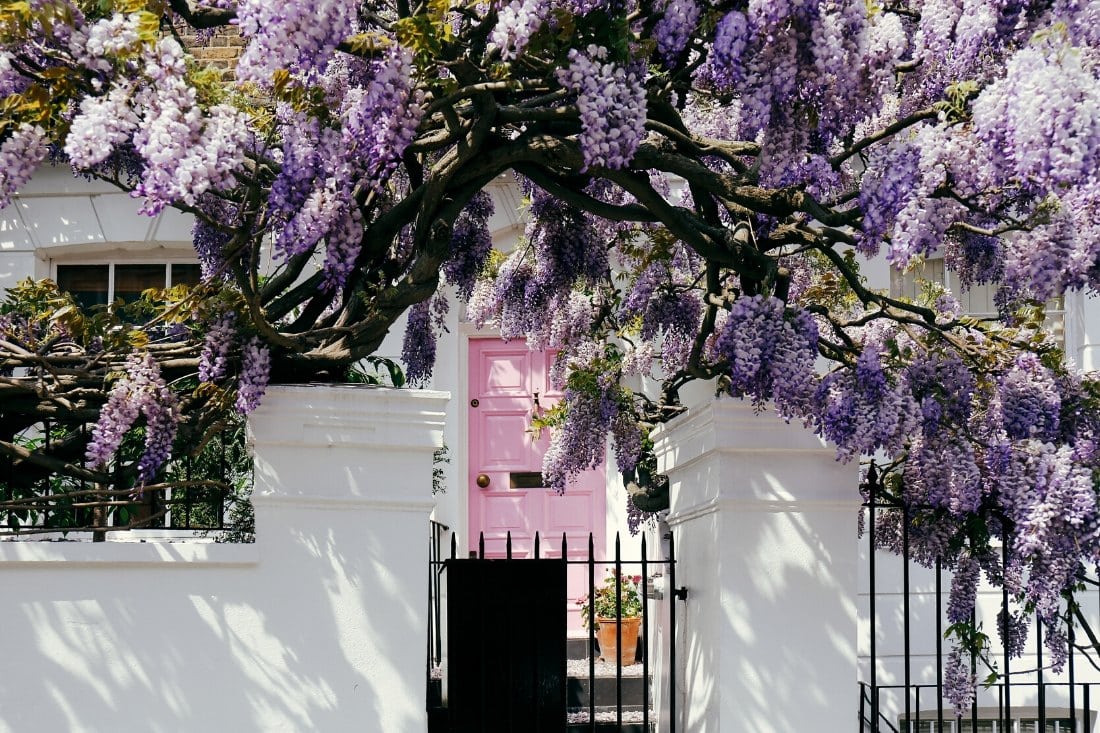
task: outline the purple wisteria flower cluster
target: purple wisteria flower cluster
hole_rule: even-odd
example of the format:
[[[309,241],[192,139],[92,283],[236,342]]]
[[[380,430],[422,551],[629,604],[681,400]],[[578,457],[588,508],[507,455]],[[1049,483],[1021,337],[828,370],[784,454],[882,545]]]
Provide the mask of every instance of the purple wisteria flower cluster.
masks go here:
[[[229,370],[235,356],[239,358],[239,374],[235,377],[237,394],[234,403],[236,410],[243,415],[247,415],[258,407],[270,381],[271,359],[270,349],[255,335],[245,337],[240,327],[238,314],[231,310],[220,310],[210,319],[199,358],[198,375],[200,382],[219,383],[232,377]]]
[[[479,191],[464,208],[454,225],[451,242],[451,255],[442,268],[448,281],[457,287],[460,297],[466,300],[470,299],[479,276],[487,263],[492,247],[492,239],[488,223],[495,210],[490,194],[485,191]]]
[[[229,355],[237,336],[236,327],[236,313],[228,311],[215,318],[211,326],[207,329],[203,347],[200,356],[198,371],[199,380],[203,382],[216,382],[226,377]]]
[[[546,21],[550,4],[541,0],[512,0],[498,9],[498,16],[489,39],[500,51],[501,58],[507,61],[519,58],[533,36]]]
[[[405,367],[405,378],[411,384],[425,386],[429,383],[435,365],[439,335],[447,331],[447,316],[449,312],[449,301],[441,292],[429,301],[424,301],[409,309],[401,357]]]
[[[23,124],[0,145],[0,206],[7,206],[11,201],[11,196],[30,179],[38,165],[47,155],[45,132],[41,127]]]
[[[642,440],[636,420],[628,418],[630,401],[629,396],[618,383],[618,376],[602,358],[588,366],[600,365],[601,371],[591,379],[572,379],[573,383],[567,386],[563,394],[564,417],[561,424],[552,431],[548,448],[544,456],[543,475],[547,486],[560,493],[564,493],[569,483],[584,471],[595,468],[603,461],[605,441],[609,431],[615,431],[617,464],[621,471],[632,470],[638,461]]]
[[[584,170],[596,166],[619,170],[629,165],[645,133],[646,93],[640,69],[633,67],[626,68],[609,60],[607,48],[592,45],[583,51],[572,49],[569,54],[569,66],[557,72],[557,79],[560,84],[577,95],[577,105],[580,111],[582,131],[578,139],[584,158]]]
[[[241,371],[237,397],[235,403],[237,410],[243,414],[248,414],[258,407],[267,387],[270,378],[271,362],[270,349],[256,336],[251,336],[241,346]]]
[[[356,27],[356,3],[351,0],[316,0],[312,2],[299,2],[271,3],[264,0],[238,0],[237,13],[241,35],[250,40],[241,57],[237,69],[237,79],[270,86],[275,72],[288,69],[304,75],[324,72],[339,44],[353,33]]]
[[[396,46],[370,64],[367,83],[347,88],[339,111],[340,129],[323,124],[320,120],[285,106],[280,108],[280,128],[285,138],[283,165],[270,190],[269,203],[284,223],[276,238],[276,250],[286,258],[312,251],[323,239],[326,245],[322,286],[327,291],[342,291],[361,251],[364,221],[355,198],[354,183],[361,180],[379,193],[395,169],[404,150],[412,140],[424,111],[422,92],[414,88],[412,54]]]
[[[663,14],[654,29],[658,52],[670,65],[683,52],[692,36],[701,15],[702,7],[694,0],[665,0],[657,3],[658,8]]]
[[[529,209],[531,217],[525,229],[525,246],[517,249],[501,264],[495,282],[484,286],[470,285],[468,316],[475,324],[496,326],[504,339],[525,338],[532,348],[560,348],[582,340],[588,333],[601,303],[598,287],[609,275],[608,245],[593,223],[594,218],[537,188],[532,193]],[[488,234],[479,223],[484,250],[488,254]]]
[[[735,396],[750,396],[758,408],[771,399],[782,416],[807,416],[815,393],[815,383],[813,367],[817,352],[818,331],[816,323],[810,315],[802,311],[787,315],[785,304],[777,298],[759,295],[739,298],[733,305],[723,328],[716,339],[715,350],[729,362],[729,392]]]
[[[232,187],[252,137],[245,115],[231,105],[221,104],[202,109],[193,86],[188,83],[184,49],[173,38],[164,38],[152,45],[144,45],[138,32],[141,14],[116,14],[92,24],[84,33],[75,34],[71,43],[88,66],[102,70],[111,68],[111,57],[125,50],[135,55],[134,76],[104,88],[100,94],[83,97],[63,149],[75,169],[93,169],[106,160],[124,143],[130,143],[145,166],[134,194],[145,198],[144,212],[154,215],[174,201],[193,206],[210,189]]]
[[[154,359],[147,353],[134,353],[126,362],[124,372],[109,393],[107,402],[92,430],[92,437],[86,449],[86,460],[94,467],[104,467],[117,453],[126,434],[141,416],[145,418],[145,449],[138,462],[138,481],[140,486],[153,479],[161,466],[169,459],[180,417],[178,400],[166,384]]]

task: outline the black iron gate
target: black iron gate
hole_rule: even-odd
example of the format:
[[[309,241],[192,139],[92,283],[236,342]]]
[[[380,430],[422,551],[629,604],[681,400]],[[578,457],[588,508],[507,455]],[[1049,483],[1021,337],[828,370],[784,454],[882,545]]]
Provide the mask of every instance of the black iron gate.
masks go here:
[[[1092,630],[1100,620],[1100,575],[1081,576],[1079,589],[1065,596],[1065,612],[1070,614],[1063,672],[1055,674],[1044,646],[1044,629],[1037,615],[1019,617],[1022,625],[1031,627],[1030,641],[1018,659],[1008,653],[1001,638],[1003,630],[998,628],[1008,616],[1010,601],[1008,588],[979,590],[979,599],[984,598],[984,627],[990,635],[987,652],[998,665],[998,674],[983,685],[981,674],[967,709],[956,711],[947,699],[948,637],[944,617],[948,599],[944,581],[952,572],[938,557],[920,569],[911,555],[909,508],[885,499],[873,472],[866,487],[867,623],[868,656],[864,658],[858,697],[858,730],[862,733],[1093,733],[1098,718],[1095,702],[1100,699],[1100,665],[1093,659],[1100,646]],[[889,553],[878,550],[884,544],[878,536],[880,516],[893,511],[898,543]],[[973,651],[968,659],[970,671],[983,668]],[[1003,575],[1008,559],[1002,544],[999,572]],[[982,619],[972,614],[971,625],[980,629]],[[922,573],[920,583],[912,579],[914,572]],[[880,646],[887,641],[891,648],[884,652]]]
[[[505,731],[541,733],[652,732],[651,654],[661,654],[668,673],[668,690],[676,690],[676,617],[673,599],[687,597],[683,589],[670,592],[661,645],[651,643],[663,588],[675,589],[675,551],[669,534],[664,559],[650,560],[644,536],[639,559],[623,559],[617,536],[613,559],[599,559],[589,534],[587,558],[570,557],[565,535],[557,558],[548,558],[536,533],[531,557],[513,559],[511,537],[506,538],[507,557],[487,560],[482,537],[477,555],[458,557],[456,536],[451,535],[449,558],[443,558],[442,544],[448,528],[433,522],[429,580],[430,594],[427,667],[429,730],[433,733],[463,733]],[[638,646],[641,660],[625,667],[621,654],[611,652],[614,662],[596,660],[596,630],[589,626],[587,639],[568,639],[566,606],[578,600],[568,598],[567,577],[570,566],[584,566],[590,600],[603,583],[603,568],[610,578],[641,578],[636,587],[642,604]],[[616,616],[623,619],[622,581],[612,584]],[[676,708],[675,695],[669,694],[663,708],[675,732]],[[446,655],[446,703],[442,698],[444,659]],[[566,658],[580,648],[583,659]],[[624,646],[620,629],[616,649]]]
[[[453,733],[473,733],[477,731],[530,731],[534,733],[566,733],[566,617],[560,605],[566,596],[566,562],[560,559],[506,560],[452,559],[447,564],[448,586],[449,730]]]

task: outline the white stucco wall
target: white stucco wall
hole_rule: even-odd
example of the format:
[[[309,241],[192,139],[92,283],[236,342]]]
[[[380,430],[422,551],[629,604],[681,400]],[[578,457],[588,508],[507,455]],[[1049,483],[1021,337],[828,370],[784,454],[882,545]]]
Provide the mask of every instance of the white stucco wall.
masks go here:
[[[677,582],[689,591],[679,621],[678,684],[670,691],[666,677],[659,697],[678,696],[677,729],[697,733],[775,733],[805,730],[842,731],[852,726],[856,688],[856,513],[859,502],[856,468],[836,463],[833,450],[799,424],[788,424],[769,413],[757,414],[748,402],[724,398],[695,409],[658,429],[655,441],[659,469],[670,476],[672,506],[668,518],[676,542]]]
[[[0,678],[0,732],[32,731],[176,733],[183,731],[364,731],[382,733],[423,733],[426,729],[424,675],[427,602],[426,574],[432,450],[440,442],[446,394],[351,388],[272,388],[251,423],[257,458],[256,514],[258,539],[256,545],[0,542],[0,644],[9,668]]]

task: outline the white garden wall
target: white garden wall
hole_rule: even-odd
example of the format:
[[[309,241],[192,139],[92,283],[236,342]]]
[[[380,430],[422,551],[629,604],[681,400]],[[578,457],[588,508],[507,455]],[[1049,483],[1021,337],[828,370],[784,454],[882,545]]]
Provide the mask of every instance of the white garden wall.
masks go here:
[[[138,732],[221,731],[364,731],[421,733],[426,730],[424,668],[427,597],[426,577],[432,453],[441,440],[446,394],[358,388],[273,387],[250,423],[257,457],[256,507],[257,541],[255,545],[0,542],[0,645],[7,670],[0,677],[0,731]]]
[[[857,467],[836,463],[834,450],[799,424],[787,424],[770,413],[757,414],[748,402],[720,399],[694,409],[659,429],[655,436],[659,470],[671,478],[671,507],[668,519],[676,544],[676,584],[687,588],[688,599],[679,602],[677,686],[669,690],[667,673],[660,680],[661,711],[667,712],[669,695],[676,697],[678,729],[695,733],[783,733],[802,730],[843,731],[854,724],[857,687],[857,552],[856,525],[859,502]]]

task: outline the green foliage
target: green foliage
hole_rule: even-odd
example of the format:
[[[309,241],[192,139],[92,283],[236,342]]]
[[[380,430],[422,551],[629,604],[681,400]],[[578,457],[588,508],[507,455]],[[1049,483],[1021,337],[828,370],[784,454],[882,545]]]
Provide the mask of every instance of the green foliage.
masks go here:
[[[157,334],[157,325],[180,324],[194,325],[195,309],[200,307],[199,292],[182,285],[167,289],[148,289],[137,299],[129,304],[118,298],[114,303],[83,308],[69,293],[60,290],[54,281],[25,279],[6,291],[5,299],[0,302],[0,315],[13,316],[25,321],[32,328],[24,329],[29,338],[24,348],[32,349],[52,339],[66,338],[85,348],[97,343],[100,349],[126,352],[133,348],[144,348]],[[208,301],[205,306],[215,303],[217,299]]]
[[[934,105],[937,110],[951,120],[966,121],[970,115],[969,108],[970,102],[981,92],[981,87],[976,80],[963,80],[949,85],[945,92],[945,99]]]
[[[643,580],[640,576],[621,575],[618,584],[611,570],[601,586],[596,588],[591,602],[587,594],[576,602],[581,610],[582,620],[585,626],[593,625],[597,628],[599,618],[612,619],[617,618],[617,609],[621,608],[621,618],[633,618],[641,616],[643,612],[643,605],[638,586]]]
[[[809,269],[811,285],[800,296],[800,302],[820,304],[832,311],[841,312],[849,312],[859,307],[860,301],[848,280],[836,269],[825,255],[815,250],[799,255],[798,264]],[[864,279],[860,274],[858,262],[854,250],[848,249],[843,254],[846,266],[862,283]]]
[[[353,384],[365,384],[401,388],[406,385],[406,380],[401,366],[391,358],[372,355],[362,360],[359,364],[351,365],[345,373],[345,382]],[[371,371],[367,371],[363,366],[370,367]]]
[[[392,26],[397,41],[400,45],[413,51],[416,64],[424,72],[435,69],[445,44],[452,42],[454,38],[452,26],[448,17],[452,0],[429,0],[421,6],[424,11],[395,21]]]

